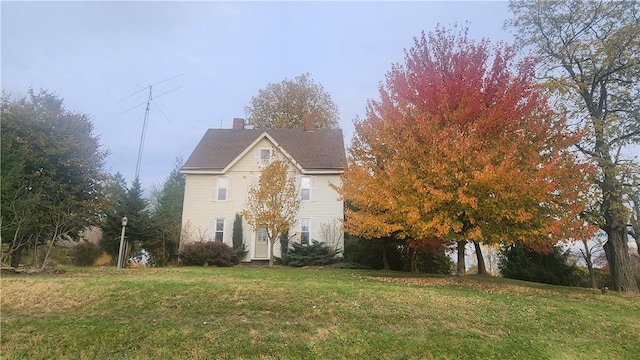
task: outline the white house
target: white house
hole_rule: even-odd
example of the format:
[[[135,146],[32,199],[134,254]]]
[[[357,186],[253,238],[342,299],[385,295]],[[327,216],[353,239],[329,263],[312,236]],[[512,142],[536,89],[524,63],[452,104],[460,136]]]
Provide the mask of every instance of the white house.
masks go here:
[[[233,129],[209,129],[180,170],[186,177],[182,224],[181,248],[185,243],[199,241],[221,241],[232,247],[232,232],[235,215],[244,209],[249,186],[256,182],[264,165],[276,158],[289,160],[300,193],[301,207],[297,223],[290,231],[291,240],[304,244],[314,240],[325,242],[332,246],[343,248],[343,240],[340,221],[343,217],[343,202],[330,184],[340,185],[340,176],[346,163],[343,137],[341,129],[316,129],[309,121],[303,129],[244,129],[244,119],[234,119]],[[254,232],[243,219],[243,240],[249,252],[245,261],[269,259],[269,246],[262,231]],[[277,243],[274,249],[275,256],[280,256],[280,248]]]

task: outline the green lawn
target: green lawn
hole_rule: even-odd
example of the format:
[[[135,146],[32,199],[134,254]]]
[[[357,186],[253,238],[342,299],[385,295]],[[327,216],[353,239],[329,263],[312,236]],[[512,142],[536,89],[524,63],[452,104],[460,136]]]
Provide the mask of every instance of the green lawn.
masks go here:
[[[233,268],[172,268],[124,270],[118,274],[112,269],[70,269],[63,275],[3,275],[1,281],[1,359],[387,359],[631,359],[640,357],[640,297],[613,293],[603,295],[591,290],[560,287],[476,276],[466,278],[429,276],[390,272],[312,268],[267,268],[242,266]]]

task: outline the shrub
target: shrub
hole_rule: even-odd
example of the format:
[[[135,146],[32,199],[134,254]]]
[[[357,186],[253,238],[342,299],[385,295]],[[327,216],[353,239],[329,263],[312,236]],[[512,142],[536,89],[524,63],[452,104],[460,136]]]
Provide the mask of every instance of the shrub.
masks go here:
[[[233,226],[232,239],[233,247],[231,255],[231,259],[232,263],[237,265],[248,253],[248,250],[245,245],[243,241],[243,237],[242,218],[241,214],[237,213],[234,220]]]
[[[345,234],[344,241],[344,261],[348,263],[359,264],[364,268],[379,270],[384,269],[384,256],[386,251],[387,262],[390,270],[402,271],[404,266],[402,256],[398,250],[398,242],[390,238],[381,238],[368,240],[363,238],[355,237]]]
[[[234,220],[233,227],[232,237],[233,249],[237,249],[245,247],[244,246],[243,239],[243,235],[242,218],[241,214],[237,213]]]
[[[341,260],[336,257],[340,252],[340,250],[334,250],[330,248],[324,243],[313,240],[311,245],[304,245],[295,242],[291,243],[292,247],[288,251],[280,260],[282,264],[294,267],[311,266],[320,266],[329,265]]]
[[[249,251],[246,247],[244,243],[242,243],[241,247],[232,249],[231,258],[231,262],[236,265],[240,263],[241,260],[245,258]]]
[[[379,270],[384,268],[383,259],[382,244],[380,241],[372,240],[367,240],[347,234],[345,234],[344,243],[344,260],[346,263],[359,264],[366,268],[375,269]]]
[[[435,250],[435,251],[418,251],[408,255],[412,258],[404,260],[413,267],[411,268],[405,269],[406,271],[422,273],[441,274],[450,274],[453,268],[453,260],[445,253],[444,249]]]
[[[74,247],[71,251],[72,264],[76,266],[92,266],[100,255],[102,251],[99,247],[92,243],[88,242],[82,242]]]
[[[505,278],[515,279],[556,285],[575,286],[580,283],[580,278],[579,271],[576,266],[567,264],[568,252],[563,251],[560,246],[554,246],[551,252],[547,254],[536,252],[528,249],[520,245],[512,245],[503,249],[500,256],[500,263],[499,267],[502,274]]]
[[[289,248],[289,231],[284,231],[286,232],[281,233],[279,238],[281,251],[281,254],[283,257],[287,255]]]
[[[453,267],[453,260],[447,255],[446,251],[449,244],[437,239],[405,239],[397,248],[398,253],[401,255],[404,266],[402,270],[408,272],[424,273],[443,274],[450,274]]]
[[[199,242],[195,243],[189,243],[183,246],[181,257],[183,265],[215,266],[224,267],[232,266],[232,248],[221,242]]]

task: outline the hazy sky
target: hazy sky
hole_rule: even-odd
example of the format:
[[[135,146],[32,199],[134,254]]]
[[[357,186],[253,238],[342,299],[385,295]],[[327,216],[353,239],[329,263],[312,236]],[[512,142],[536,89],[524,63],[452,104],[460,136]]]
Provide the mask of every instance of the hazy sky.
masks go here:
[[[230,128],[234,117],[244,117],[244,107],[264,86],[308,72],[330,94],[340,110],[340,125],[345,134],[345,142],[349,143],[353,134],[353,119],[357,116],[364,117],[367,99],[378,98],[377,88],[392,64],[404,62],[404,49],[412,48],[414,36],[434,30],[437,24],[447,25],[469,21],[471,37],[511,42],[512,36],[501,27],[509,15],[506,2],[473,1],[419,2],[65,2],[13,2],[1,1],[1,87],[15,96],[24,95],[29,87],[53,91],[63,98],[68,109],[90,115],[103,145],[111,154],[104,165],[110,173],[121,172],[130,183],[134,177],[149,85],[169,79],[153,87],[154,100],[151,105],[140,174],[143,186],[148,190],[163,183],[174,166],[176,157],[181,156],[186,160],[208,128]]]

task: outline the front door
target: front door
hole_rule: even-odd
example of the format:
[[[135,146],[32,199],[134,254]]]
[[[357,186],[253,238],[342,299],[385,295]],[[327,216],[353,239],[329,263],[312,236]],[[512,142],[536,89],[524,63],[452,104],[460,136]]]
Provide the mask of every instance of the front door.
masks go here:
[[[267,232],[265,228],[259,228],[256,233],[255,244],[254,250],[255,249],[254,257],[262,259],[268,258],[268,243]]]

